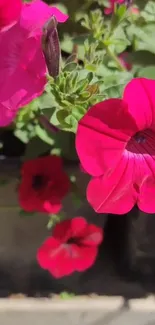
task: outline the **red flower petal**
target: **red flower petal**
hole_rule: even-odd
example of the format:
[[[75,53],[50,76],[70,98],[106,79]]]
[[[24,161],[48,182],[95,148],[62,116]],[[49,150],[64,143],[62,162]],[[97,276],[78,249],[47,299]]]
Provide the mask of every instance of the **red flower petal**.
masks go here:
[[[56,225],[53,231],[53,236],[58,239],[64,242],[65,242],[71,238],[75,238],[83,236],[85,233],[85,229],[86,231],[87,224],[86,220],[82,217],[78,217],[71,219],[62,221],[61,223],[56,224]]]
[[[90,109],[88,111],[82,119],[80,120],[76,136],[76,149],[83,167],[87,172],[93,176],[99,176],[103,174],[107,169],[115,167],[120,159],[127,142],[132,135],[136,133],[137,129],[136,125],[133,118],[131,116],[128,111],[126,103],[119,99],[109,99],[95,105]]]
[[[70,181],[67,175],[62,168],[62,162],[60,158],[55,156],[46,156],[48,157],[43,157],[29,161],[24,163],[22,169],[22,179],[21,183],[19,187],[19,201],[24,210],[29,211],[37,211],[49,213],[58,213],[62,207],[61,201],[68,192],[70,188]],[[33,186],[34,181],[34,177],[38,175],[43,177],[43,183],[38,189]]]
[[[80,239],[80,244],[86,245],[89,246],[96,246],[100,245],[103,239],[103,232],[102,228],[98,227],[97,226],[92,224],[88,224],[86,229],[85,231],[85,235],[83,239]]]
[[[38,248],[37,254],[37,258],[38,262],[43,269],[49,269],[49,268],[51,265],[51,260],[54,256],[58,254],[60,250],[60,242],[54,238],[53,237],[49,237],[49,239],[48,237],[39,249]]]
[[[64,243],[68,241],[67,240],[72,236],[71,224],[71,220],[65,220],[61,221],[62,222],[56,224],[53,230],[53,234],[52,232],[53,237],[60,241]]]
[[[71,227],[72,237],[76,238],[81,237],[83,237],[85,234],[87,227],[88,224],[87,223],[86,219],[82,217],[77,217],[72,219],[71,220]]]
[[[36,175],[37,174],[51,174],[55,175],[55,173],[61,169],[62,169],[62,160],[60,157],[54,156],[46,156],[44,157],[39,157],[39,158],[27,161],[22,165],[22,172],[26,174]]]
[[[76,259],[74,260],[74,264],[75,270],[81,272],[86,270],[91,267],[94,263],[96,259],[98,251],[98,248],[94,246],[90,247],[83,246],[81,247],[76,246],[75,245],[74,250],[76,253]]]

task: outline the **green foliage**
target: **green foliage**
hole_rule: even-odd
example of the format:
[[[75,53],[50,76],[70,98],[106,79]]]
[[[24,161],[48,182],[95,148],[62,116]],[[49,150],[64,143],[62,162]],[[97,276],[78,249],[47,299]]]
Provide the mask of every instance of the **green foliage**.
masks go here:
[[[52,110],[51,113],[50,122],[57,126],[62,130],[72,132],[76,132],[78,122],[85,113],[90,106],[98,100],[98,96],[100,92],[98,85],[100,81],[96,79],[92,71],[88,71],[83,69],[77,64],[73,62],[65,64],[62,70],[58,77],[53,80],[51,78],[50,82],[51,92],[54,98],[55,107],[54,108],[54,113]],[[50,114],[50,108],[47,113]]]
[[[108,5],[108,0],[62,0],[58,5],[59,8],[70,15],[70,19],[67,23],[60,26],[60,30],[62,55],[62,61],[60,73],[56,78],[47,77],[47,86],[43,95],[22,109],[20,110],[15,122],[14,134],[27,144],[25,158],[32,157],[49,152],[58,154],[69,159],[77,160],[74,140],[78,124],[78,122],[92,105],[100,101],[110,98],[121,98],[125,85],[134,77],[140,76],[155,79],[155,0],[134,0],[134,6],[140,10],[138,14],[132,12],[132,8],[127,9],[126,5],[116,5],[113,15],[104,16],[104,10]],[[128,60],[132,67],[130,73],[119,58],[120,53],[125,51],[129,52]],[[54,124],[60,131],[56,133],[51,129]],[[47,125],[41,121],[40,116],[43,116],[47,121]]]

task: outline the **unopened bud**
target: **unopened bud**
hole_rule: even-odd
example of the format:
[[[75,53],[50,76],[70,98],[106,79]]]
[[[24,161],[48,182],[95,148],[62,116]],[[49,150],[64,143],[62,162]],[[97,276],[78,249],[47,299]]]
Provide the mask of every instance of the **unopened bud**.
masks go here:
[[[60,57],[61,53],[60,50],[60,46],[58,34],[57,29],[57,21],[55,17],[56,16],[52,16],[44,26],[43,30],[42,43],[43,52],[44,54],[46,63],[48,70],[50,76],[55,77],[59,74]]]

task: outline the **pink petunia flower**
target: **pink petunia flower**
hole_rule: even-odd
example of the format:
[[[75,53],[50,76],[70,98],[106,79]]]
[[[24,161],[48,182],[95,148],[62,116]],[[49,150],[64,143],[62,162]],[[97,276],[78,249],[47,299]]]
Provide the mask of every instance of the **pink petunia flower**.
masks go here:
[[[87,198],[89,202],[98,213],[106,213],[124,214],[131,210],[136,203],[139,209],[147,213],[155,213],[155,95],[155,80],[151,80],[143,78],[132,79],[126,87],[124,92],[123,99],[109,99],[97,104],[90,108],[84,117],[80,120],[76,137],[76,149],[83,167],[92,177],[87,189]]]
[[[19,19],[22,7],[22,0],[0,0],[0,30],[3,30],[10,27]]]
[[[40,0],[37,0],[23,5],[19,21],[10,29],[0,34],[0,52],[1,50],[0,62],[0,126],[5,126],[11,123],[14,119],[18,110],[23,106],[27,104],[32,100],[42,94],[43,91],[46,84],[46,66],[44,56],[42,50],[41,43],[42,29],[46,21],[53,15],[55,16],[58,22],[62,22],[66,21],[68,17],[55,7],[50,7]]]
[[[101,243],[103,239],[103,230],[95,225],[91,224],[88,224],[86,220],[82,217],[77,217],[70,220],[66,220],[61,222],[56,225],[53,231],[52,236],[46,239],[42,246],[38,249],[37,258],[39,265],[44,269],[49,271],[54,277],[59,278],[65,276],[67,276],[76,271],[80,272],[85,270],[91,267],[94,263],[98,252],[98,248]]]
[[[114,10],[115,4],[120,4],[124,3],[125,0],[109,0],[109,7],[107,8],[105,8],[104,13],[107,15],[111,14]]]

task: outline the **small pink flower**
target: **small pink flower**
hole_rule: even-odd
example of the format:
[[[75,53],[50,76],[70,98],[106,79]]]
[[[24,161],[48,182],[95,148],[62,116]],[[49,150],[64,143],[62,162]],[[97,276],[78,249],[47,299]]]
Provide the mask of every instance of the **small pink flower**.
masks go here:
[[[99,246],[103,239],[103,230],[95,225],[93,224],[88,224],[86,220],[82,217],[77,217],[72,219],[63,221],[57,224],[54,229],[52,236],[46,239],[42,246],[38,249],[37,256],[38,262],[42,268],[49,271],[54,277],[59,278],[65,276],[67,276],[76,271],[80,272],[85,270],[91,267],[94,263],[97,256]]]
[[[128,62],[127,58],[128,60],[128,53],[126,52],[124,52],[119,55],[119,59],[123,67],[127,69],[129,72],[132,68],[132,64]]]
[[[22,7],[22,0],[0,0],[0,30],[3,30],[9,27],[15,23],[19,18]]]
[[[104,10],[104,13],[107,15],[111,14],[114,10],[115,3],[116,4],[120,4],[124,3],[125,0],[109,0],[109,7]]]
[[[143,78],[132,79],[126,87],[124,92],[123,99],[109,99],[97,104],[90,108],[84,117],[80,120],[76,136],[76,149],[83,167],[92,177],[87,189],[87,198],[97,213],[107,213],[124,214],[131,210],[136,203],[139,209],[147,213],[155,213],[155,116],[155,81]]]
[[[32,100],[42,94],[43,91],[46,84],[46,66],[41,44],[42,29],[46,21],[54,14],[58,22],[62,22],[66,21],[68,17],[55,7],[50,7],[40,0],[36,0],[34,1],[23,5],[19,21],[12,27],[8,30],[0,34],[0,53],[1,51],[0,61],[0,126],[5,126],[11,123],[14,119],[18,110],[23,106],[27,104]]]
[[[131,6],[131,9],[130,10],[132,14],[137,16],[138,15],[140,14],[140,11],[137,7]]]

